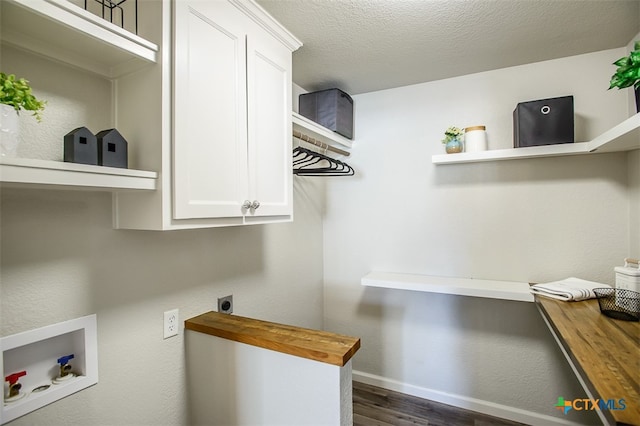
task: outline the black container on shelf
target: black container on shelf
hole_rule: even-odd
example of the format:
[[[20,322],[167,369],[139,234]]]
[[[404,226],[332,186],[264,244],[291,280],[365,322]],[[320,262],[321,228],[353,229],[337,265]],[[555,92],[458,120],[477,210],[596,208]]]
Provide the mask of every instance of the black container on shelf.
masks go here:
[[[349,139],[353,139],[353,99],[346,93],[336,88],[330,89],[303,94],[299,96],[299,113],[303,116]]]
[[[85,127],[80,127],[73,130],[64,136],[64,161],[69,162],[93,165],[98,165],[98,159],[97,138],[90,130]]]
[[[98,146],[98,164],[102,166],[124,168],[128,168],[128,143],[116,129],[107,129],[96,134]]]
[[[593,290],[598,300],[601,313],[611,318],[628,321],[640,321],[640,293],[631,290],[618,288],[595,288]]]
[[[513,113],[514,147],[523,147],[569,143],[574,143],[574,103],[573,96],[559,97],[518,103]]]

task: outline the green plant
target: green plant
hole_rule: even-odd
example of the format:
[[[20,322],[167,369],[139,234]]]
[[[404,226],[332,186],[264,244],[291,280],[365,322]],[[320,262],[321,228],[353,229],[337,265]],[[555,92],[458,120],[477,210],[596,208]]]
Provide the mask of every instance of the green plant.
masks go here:
[[[464,133],[464,130],[454,126],[448,128],[445,132],[445,137],[446,138],[442,139],[442,143],[445,144],[455,139],[461,139]]]
[[[640,88],[640,41],[636,41],[634,44],[634,49],[629,56],[621,58],[612,64],[618,67],[614,75],[611,77],[609,90],[616,86],[619,89],[627,88],[633,85],[636,89]]]
[[[4,104],[12,106],[17,111],[24,110],[33,111],[33,115],[39,123],[41,120],[41,113],[44,109],[46,101],[40,101],[32,94],[32,90],[27,79],[22,78],[18,78],[13,74],[8,75],[0,72],[0,104]]]

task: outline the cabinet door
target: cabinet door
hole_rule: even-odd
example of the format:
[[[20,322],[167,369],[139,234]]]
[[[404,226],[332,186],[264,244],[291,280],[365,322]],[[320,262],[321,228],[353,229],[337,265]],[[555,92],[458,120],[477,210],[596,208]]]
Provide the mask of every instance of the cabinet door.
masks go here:
[[[181,0],[174,2],[174,103],[173,120],[174,136],[173,140],[174,178],[174,219],[242,216],[242,203],[247,197],[246,70],[246,17],[228,2],[216,1]]]
[[[279,216],[292,214],[292,159],[291,144],[292,138],[291,109],[292,56],[290,50],[260,28],[255,28],[248,34],[247,45],[248,130],[249,196],[250,201],[257,200],[260,204],[259,209],[251,209],[247,214],[255,216]]]

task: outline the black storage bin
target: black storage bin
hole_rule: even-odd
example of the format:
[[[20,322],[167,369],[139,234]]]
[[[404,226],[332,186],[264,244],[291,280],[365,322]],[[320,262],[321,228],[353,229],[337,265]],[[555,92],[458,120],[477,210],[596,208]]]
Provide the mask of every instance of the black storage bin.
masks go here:
[[[299,113],[313,121],[349,139],[353,139],[353,100],[348,94],[336,88],[299,95]]]
[[[519,103],[513,113],[514,141],[514,147],[522,147],[569,143],[574,143],[574,111],[573,96],[560,97]]]

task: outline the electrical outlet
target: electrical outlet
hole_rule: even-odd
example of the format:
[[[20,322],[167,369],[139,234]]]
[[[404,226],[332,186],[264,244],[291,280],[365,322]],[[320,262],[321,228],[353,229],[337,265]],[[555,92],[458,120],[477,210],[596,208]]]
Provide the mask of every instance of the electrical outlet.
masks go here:
[[[230,295],[229,296],[218,298],[218,312],[222,313],[231,314],[233,311],[233,297],[234,296]]]
[[[174,309],[169,311],[164,312],[164,327],[163,338],[166,339],[178,335],[179,323],[179,309]]]

